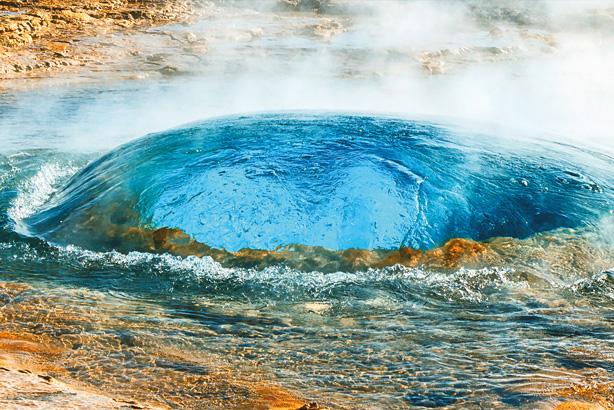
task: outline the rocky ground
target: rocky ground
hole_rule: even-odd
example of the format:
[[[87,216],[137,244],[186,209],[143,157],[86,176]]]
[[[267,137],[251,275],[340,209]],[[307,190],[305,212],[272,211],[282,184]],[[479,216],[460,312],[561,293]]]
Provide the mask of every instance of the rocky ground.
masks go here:
[[[178,71],[175,66],[163,64],[160,53],[143,54],[141,45],[151,39],[156,39],[154,48],[159,50],[173,46],[173,53],[200,56],[207,52],[206,41],[189,32],[177,35],[167,31],[147,31],[151,28],[174,23],[188,24],[199,18],[215,15],[220,7],[241,6],[241,0],[219,0],[215,1],[197,0],[70,0],[66,1],[52,0],[15,0],[0,2],[0,80],[28,78],[44,78],[53,73],[75,71],[80,68],[93,69],[109,64],[117,65],[120,60],[141,57],[150,69],[165,75],[173,75]],[[279,11],[290,11],[321,10],[327,2],[323,0],[267,0],[261,4]],[[317,27],[325,37],[331,31],[325,27]],[[127,65],[134,65],[135,61],[126,61]],[[259,33],[251,33],[252,38]],[[134,37],[128,40],[124,36]]]
[[[24,284],[0,283],[0,408],[165,408],[169,405],[190,408],[208,405],[248,408],[309,409],[317,407],[295,394],[270,383],[244,379],[236,375],[236,370],[215,366],[209,358],[200,358],[140,336],[148,331],[146,326],[131,329],[140,337],[124,338],[106,331],[115,326],[110,319],[101,317],[102,304],[83,312],[60,308],[55,299],[44,298],[43,293]],[[54,76],[67,79],[69,73],[87,74],[96,79],[99,73],[118,72],[121,78],[139,78],[150,75],[163,77],[179,75],[194,62],[200,62],[205,70],[214,66],[219,73],[230,71],[248,55],[276,56],[277,50],[253,47],[251,42],[269,34],[259,25],[241,28],[228,27],[207,37],[196,29],[167,30],[168,24],[185,24],[211,16],[218,17],[219,4],[230,7],[249,0],[0,0],[0,90],[5,82]],[[534,28],[529,16],[503,8],[489,14],[478,9],[476,17],[493,43],[508,35],[517,39],[510,45],[493,46],[487,45],[410,47],[395,44],[364,59],[362,50],[347,49],[335,54],[333,67],[353,78],[378,78],[386,76],[397,66],[402,73],[415,65],[425,76],[442,75],[468,65],[518,60],[534,54],[551,55],[560,46],[554,32]],[[295,33],[304,34],[324,44],[347,29],[349,19],[328,0],[262,0],[262,4],[272,4],[280,11],[316,11],[317,20],[287,24],[287,30],[272,33],[280,39]],[[614,409],[613,384],[601,382],[553,385],[545,374],[544,389],[561,401],[556,409]],[[135,372],[130,384],[120,377],[111,379],[109,370],[121,367],[118,361],[104,361],[109,348],[144,362],[155,356],[160,363],[174,363],[175,368],[158,366],[143,379]],[[454,263],[483,253],[472,244],[456,242],[426,256],[429,263]],[[222,50],[225,43],[241,43],[247,53],[227,60],[203,61],[216,45],[216,37]],[[610,29],[614,14],[614,9],[589,15],[591,23]],[[298,47],[291,53],[283,54],[281,60],[312,51]],[[75,372],[88,375],[88,381],[75,377]],[[176,369],[189,369],[194,372],[186,376]],[[119,323],[116,328],[129,328],[127,323]],[[225,404],[213,401],[231,397]],[[497,244],[502,250],[507,244],[502,240]],[[149,403],[151,395],[160,399]],[[234,10],[222,16],[233,16]],[[208,374],[197,373],[204,368]]]
[[[96,369],[86,380],[76,377],[74,369],[84,365],[88,367],[105,356],[85,357],[96,351],[101,339],[74,334],[74,323],[94,323],[100,319],[88,314],[81,316],[57,309],[26,284],[0,283],[0,407],[4,409],[35,408],[71,409],[76,408],[124,409],[131,408],[153,409],[175,407],[200,408],[223,407],[265,409],[313,409],[321,407],[264,380],[248,380],[237,377],[232,369],[213,365],[209,359],[195,364],[191,358],[171,347],[167,359],[162,359],[165,353],[155,352],[156,360],[192,362],[188,367],[199,368],[206,364],[207,374],[184,375],[179,372],[167,369],[145,382],[135,377],[136,385],[108,377],[110,370]],[[0,90],[6,81],[55,77],[67,79],[76,73],[81,77],[90,73],[93,78],[100,72],[120,71],[128,74],[138,65],[138,72],[154,72],[162,76],[177,74],[177,68],[167,62],[168,56],[155,51],[170,50],[174,56],[206,54],[206,42],[187,30],[179,35],[169,32],[150,29],[169,24],[187,24],[193,19],[211,13],[215,6],[213,2],[185,0],[16,0],[0,2]],[[290,10],[302,7],[300,1],[281,3]],[[67,340],[75,335],[80,340]],[[148,397],[158,397],[151,402]]]
[[[46,75],[49,70],[57,71],[101,63],[99,47],[84,43],[85,38],[122,31],[135,30],[167,23],[184,21],[195,13],[192,3],[188,0],[155,0],[151,1],[127,0],[114,0],[58,1],[54,0],[32,1],[0,1],[0,78],[9,78]]]
[[[360,31],[365,27],[355,24],[371,17],[373,4],[366,0],[260,0],[71,0],[13,0],[0,2],[0,80],[17,80],[25,78],[48,78],[51,74],[78,72],[80,76],[100,77],[102,73],[118,76],[122,79],[140,79],[151,76],[172,76],[196,71],[196,67],[205,72],[218,71],[227,72],[229,63],[241,70],[241,61],[270,52],[273,59],[283,53],[288,61],[311,51],[299,45],[272,51],[257,40],[277,41],[292,37],[306,37],[322,45],[329,44],[338,35],[351,29]],[[436,42],[431,44],[392,42],[382,49],[375,48],[369,53],[349,47],[336,54],[334,63],[343,78],[377,78],[395,73],[395,66],[404,71],[416,68],[425,75],[440,75],[471,65],[513,61],[533,56],[555,53],[559,45],[555,36],[556,29],[536,21],[502,3],[501,7],[467,8],[467,20],[481,29],[491,45],[469,43],[465,45],[442,47]],[[389,40],[395,36],[394,32],[383,26],[367,34]],[[242,59],[234,60],[222,54],[230,49],[242,51]],[[593,20],[611,23],[613,14],[590,15]],[[185,26],[181,29],[172,28],[173,23]],[[295,16],[300,13],[307,17],[302,20]]]
[[[240,372],[215,358],[187,352],[172,345],[160,346],[157,341],[147,336],[149,325],[144,325],[142,335],[134,335],[123,341],[109,334],[107,327],[116,320],[112,312],[123,307],[103,304],[97,295],[81,293],[72,295],[68,292],[50,297],[48,293],[22,283],[0,282],[0,394],[0,409],[40,408],[53,409],[95,408],[100,409],[232,408],[295,410],[306,410],[323,408],[262,378],[249,379],[258,372],[252,368],[244,378]],[[68,308],[62,301],[65,297],[92,301],[98,306],[93,309]],[[121,362],[128,357],[130,363]]]

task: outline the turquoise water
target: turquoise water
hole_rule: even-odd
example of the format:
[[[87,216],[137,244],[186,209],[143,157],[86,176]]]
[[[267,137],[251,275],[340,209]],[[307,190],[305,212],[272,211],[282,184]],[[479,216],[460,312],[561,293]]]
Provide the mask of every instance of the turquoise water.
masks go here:
[[[88,357],[78,366],[67,356],[71,376],[112,389],[126,388],[117,374],[129,374],[133,384],[154,383],[166,367],[185,377],[206,373],[202,367],[175,362],[145,362],[162,345],[188,349],[194,357],[216,357],[237,368],[258,368],[267,378],[321,403],[340,408],[531,408],[563,398],[565,387],[609,383],[614,377],[614,283],[613,158],[571,146],[537,141],[517,143],[448,126],[397,118],[365,115],[288,113],[226,117],[205,121],[137,139],[109,152],[80,153],[60,146],[33,149],[7,144],[0,157],[0,216],[0,279],[30,283],[54,296],[56,305],[81,311],[86,304],[93,323],[52,327],[16,317],[13,323],[33,331],[106,338],[97,345],[71,345],[71,357]],[[464,266],[391,266],[353,271],[304,270],[278,264],[256,269],[217,263],[211,258],[150,251],[139,241],[117,239],[132,229],[149,230],[167,227],[180,229],[201,243],[234,252],[242,248],[272,249],[288,245],[306,245],[334,250],[410,247],[433,250],[455,236],[484,242],[492,252],[489,257]],[[165,403],[173,394],[202,401],[234,398],[196,390],[186,391],[175,381],[151,393]],[[118,322],[96,324],[96,315],[112,315]],[[112,355],[107,339],[122,341]],[[103,380],[96,374],[101,368],[108,374]]]
[[[45,205],[44,210],[24,220],[26,230],[63,244],[75,244],[98,250],[129,249],[130,244],[108,242],[104,224],[152,228],[178,228],[205,245],[235,251],[243,248],[268,249],[294,244],[323,247],[329,249],[393,249],[401,246],[428,250],[458,236],[480,241],[501,236],[525,238],[542,231],[593,225],[609,213],[614,197],[609,189],[611,158],[554,144],[532,143],[528,148],[508,147],[499,139],[467,134],[420,122],[382,117],[322,114],[271,114],[255,116],[231,117],[199,123],[139,139],[109,153],[82,170]]]

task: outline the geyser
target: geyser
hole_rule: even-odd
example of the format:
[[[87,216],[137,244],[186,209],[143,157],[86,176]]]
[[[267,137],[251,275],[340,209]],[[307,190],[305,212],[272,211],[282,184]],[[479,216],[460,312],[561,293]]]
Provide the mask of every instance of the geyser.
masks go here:
[[[114,150],[86,167],[52,198],[45,209],[25,221],[31,233],[61,244],[75,244],[97,250],[138,248],[139,232],[174,227],[206,246],[234,251],[244,248],[269,249],[292,244],[323,247],[332,250],[359,249],[431,248],[457,236],[481,241],[496,236],[526,237],[541,231],[590,223],[612,209],[612,196],[609,186],[611,159],[556,144],[506,145],[503,141],[430,124],[396,118],[359,115],[317,114],[266,114],[213,119],[145,137]]]

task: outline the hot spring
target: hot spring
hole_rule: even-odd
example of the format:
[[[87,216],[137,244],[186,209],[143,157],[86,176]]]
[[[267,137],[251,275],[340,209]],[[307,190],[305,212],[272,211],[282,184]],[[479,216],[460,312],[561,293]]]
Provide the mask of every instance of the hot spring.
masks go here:
[[[613,365],[612,326],[614,244],[612,157],[594,151],[535,139],[519,143],[455,126],[385,116],[327,113],[284,113],[220,117],[145,136],[101,155],[49,149],[18,150],[0,156],[2,173],[0,255],[5,280],[29,282],[36,287],[13,296],[5,286],[2,302],[7,331],[51,332],[63,348],[53,359],[75,379],[109,390],[175,407],[224,406],[243,408],[262,392],[261,382],[274,383],[333,408],[476,408],[482,406],[535,408],[580,394],[590,400],[608,400]]]
[[[610,212],[613,196],[609,189],[609,158],[559,145],[534,142],[524,147],[508,146],[501,140],[416,121],[359,115],[305,114],[266,114],[215,119],[160,133],[153,134],[120,147],[85,167],[48,201],[43,210],[24,220],[26,231],[62,245],[74,244],[95,250],[138,250],[138,244],[131,244],[126,235],[137,230],[178,229],[200,243],[234,253],[245,248],[267,250],[297,245],[340,251],[350,249],[398,249],[402,247],[424,250],[434,248],[455,237],[481,241],[497,237],[527,238],[538,233],[559,228],[575,228],[595,224]]]

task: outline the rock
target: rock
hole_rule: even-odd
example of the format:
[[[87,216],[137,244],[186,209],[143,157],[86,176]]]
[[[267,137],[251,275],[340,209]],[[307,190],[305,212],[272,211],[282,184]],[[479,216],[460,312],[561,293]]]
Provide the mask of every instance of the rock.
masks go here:
[[[167,76],[171,76],[179,74],[180,72],[179,68],[175,66],[164,66],[164,67],[158,70],[161,74]]]
[[[35,353],[40,353],[50,355],[58,354],[61,350],[61,349],[51,346],[46,345],[41,343],[24,340],[21,340],[8,337],[4,337],[7,335],[0,334],[0,351],[6,352]]]
[[[76,12],[69,10],[63,10],[58,13],[53,15],[52,19],[60,20],[71,23],[78,22],[86,22],[92,19],[88,14],[81,12]]]
[[[312,27],[313,35],[325,39],[329,39],[347,30],[345,28],[339,20],[330,18],[325,18],[319,23],[313,26]]]
[[[7,282],[0,282],[0,298],[4,297],[11,299],[21,294],[22,293],[31,289],[29,285],[23,283]]]
[[[256,403],[258,406],[255,408],[264,408],[274,410],[289,410],[302,409],[305,402],[301,400],[294,395],[281,388],[271,384],[258,383],[249,386],[250,390],[254,392],[258,399]]]
[[[198,40],[197,39],[196,35],[190,32],[189,32],[185,34],[185,39],[189,44],[194,43]]]
[[[68,48],[71,43],[70,54],[83,61],[83,66],[95,64],[100,58],[105,52],[112,45],[104,45],[100,42],[78,42],[82,39],[121,30],[173,22],[181,22],[193,14],[189,1],[179,0],[163,0],[158,2],[123,0],[90,0],[86,2],[79,0],[42,0],[34,2],[0,2],[0,51],[9,53],[9,63],[1,61],[0,73],[19,73],[19,76],[29,76],[28,71],[53,70],[67,65],[49,59],[67,57]],[[31,61],[41,61],[41,64],[31,65]],[[188,35],[187,42],[193,38]]]
[[[552,410],[605,410],[605,408],[597,403],[593,403],[577,401],[568,401],[559,404]]]
[[[298,410],[317,410],[321,409],[317,402],[309,402],[300,407]]]
[[[330,0],[279,0],[278,4],[280,7],[297,11],[304,11],[325,12],[330,3]]]
[[[53,52],[61,54],[67,51],[67,50],[69,46],[67,43],[55,42],[50,42],[45,45],[46,49]]]
[[[146,59],[147,62],[154,63],[161,63],[166,61],[166,56],[165,58],[164,54],[153,54],[155,55],[148,56]]]
[[[0,384],[0,407],[4,409],[13,408],[42,408],[65,409],[86,408],[107,409],[130,408],[155,409],[160,407],[154,407],[132,401],[108,396],[103,393],[90,390],[57,380],[46,374],[38,374],[37,372],[22,368],[18,369],[2,366],[2,378]]]
[[[304,404],[305,400],[292,392],[272,383],[244,379],[241,372],[234,373],[225,360],[216,361],[214,356],[206,356],[170,343],[160,343],[160,338],[139,326],[127,330],[124,320],[115,321],[119,312],[123,312],[124,306],[106,302],[106,298],[100,294],[82,290],[66,290],[49,298],[45,293],[47,289],[33,289],[20,283],[0,282],[0,294],[7,298],[0,315],[0,409],[42,408],[47,409],[113,409],[140,408],[145,409],[176,408],[234,408],[296,410]],[[86,309],[75,308],[74,301],[98,302]],[[167,235],[174,236],[176,241],[183,241],[179,233],[172,234],[170,229]],[[150,365],[152,357],[163,366]],[[127,356],[135,360],[124,361]],[[168,329],[176,329],[173,324]]]
[[[249,31],[253,39],[262,37],[263,33],[264,35],[264,30],[261,28],[255,28],[257,29],[252,29]]]
[[[313,302],[309,303],[305,303],[303,306],[304,311],[308,313],[322,314],[331,309],[331,305],[329,303],[321,302]]]

